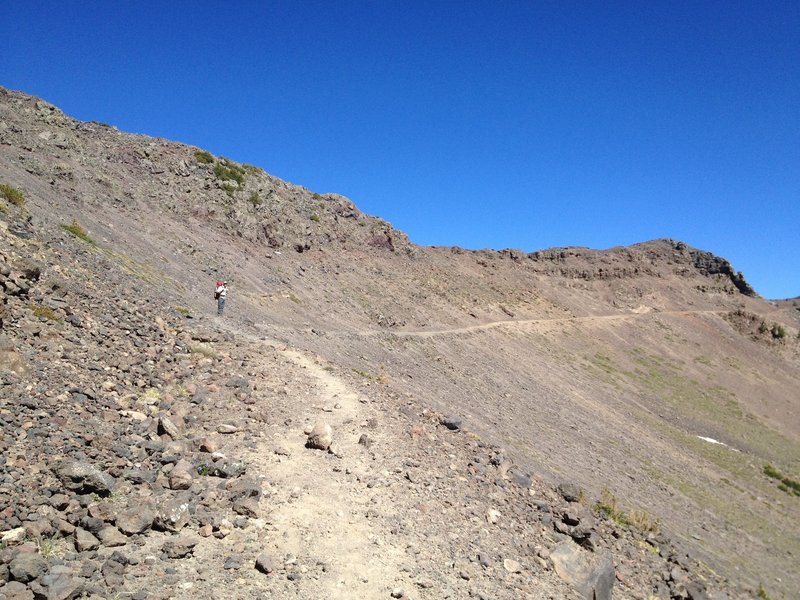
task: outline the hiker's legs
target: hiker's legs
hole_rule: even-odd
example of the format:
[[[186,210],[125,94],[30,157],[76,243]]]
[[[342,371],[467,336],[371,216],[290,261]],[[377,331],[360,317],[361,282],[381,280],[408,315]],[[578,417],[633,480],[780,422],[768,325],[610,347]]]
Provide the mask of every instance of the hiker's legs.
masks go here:
[[[225,299],[224,297],[220,297],[219,299],[218,297],[218,309],[217,314],[219,315],[223,315],[224,307],[225,303]]]

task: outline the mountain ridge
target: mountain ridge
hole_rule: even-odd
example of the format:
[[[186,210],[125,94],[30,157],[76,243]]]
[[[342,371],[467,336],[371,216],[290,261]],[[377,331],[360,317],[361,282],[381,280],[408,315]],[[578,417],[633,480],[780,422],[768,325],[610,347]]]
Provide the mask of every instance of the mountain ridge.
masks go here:
[[[93,309],[115,314],[103,299],[100,275],[90,263],[98,260],[122,287],[112,298],[151,320],[169,317],[169,325],[155,328],[184,348],[207,338],[248,348],[242,364],[257,362],[257,339],[273,340],[269,355],[280,361],[306,353],[381,403],[408,402],[435,420],[409,436],[447,441],[428,425],[453,412],[494,452],[513,459],[515,469],[499,475],[494,493],[507,494],[507,481],[530,478],[545,496],[548,481],[578,480],[589,498],[600,499],[606,489],[670,529],[670,538],[736,582],[725,582],[704,571],[700,581],[741,598],[760,584],[790,594],[798,584],[788,570],[798,546],[797,533],[774,526],[797,516],[798,504],[762,472],[767,464],[795,479],[800,468],[800,427],[797,411],[800,318],[792,305],[764,302],[726,260],[668,238],[605,250],[557,248],[530,253],[416,246],[382,219],[363,215],[348,199],[287,184],[259,170],[176,143],[120,133],[106,126],[76,122],[37,98],[0,90],[0,181],[24,192],[26,210],[6,207],[7,239],[22,248],[28,238],[52,258],[38,266],[48,284],[30,283],[19,266],[19,281],[35,290],[52,311],[65,311],[53,283],[74,265],[84,264],[88,285],[97,286],[92,301],[74,312],[91,324]],[[639,558],[626,547],[616,557],[622,596],[689,597],[682,574],[656,582]],[[43,335],[64,335],[37,324],[31,304],[8,299],[15,341],[27,348]],[[232,283],[227,315],[215,324],[209,286],[220,276]],[[428,573],[435,587],[420,587],[419,597],[429,597],[454,584],[438,569]],[[526,530],[540,547],[531,554],[531,569],[548,555],[547,534]],[[83,244],[61,228],[78,224],[96,244]],[[513,596],[513,578],[494,583],[495,593]],[[150,374],[152,388],[170,394],[170,383]],[[558,516],[554,536],[576,533]],[[463,476],[490,474],[479,460]],[[429,535],[441,542],[447,533],[432,528]],[[279,393],[258,401],[280,405]],[[25,261],[12,250],[4,263]],[[25,352],[13,351],[14,361],[25,361]],[[189,332],[194,321],[207,332]],[[716,489],[727,489],[725,501],[715,495]],[[323,369],[315,375],[330,386]],[[158,417],[148,422],[161,432]],[[627,540],[627,528],[615,531]]]

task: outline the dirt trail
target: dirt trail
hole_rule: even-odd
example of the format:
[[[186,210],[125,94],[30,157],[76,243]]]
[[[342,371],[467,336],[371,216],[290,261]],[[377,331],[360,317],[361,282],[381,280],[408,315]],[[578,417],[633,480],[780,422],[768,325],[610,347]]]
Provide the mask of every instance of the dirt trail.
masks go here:
[[[366,515],[370,509],[383,510],[380,504],[388,499],[376,501],[356,476],[372,470],[368,453],[357,443],[362,425],[374,410],[346,383],[323,367],[320,360],[272,341],[263,341],[281,356],[306,372],[313,390],[307,399],[294,399],[297,417],[287,428],[279,428],[272,438],[264,438],[252,451],[253,474],[269,481],[276,494],[268,500],[271,506],[266,525],[271,531],[268,548],[272,555],[291,562],[295,556],[300,564],[316,566],[308,575],[302,572],[299,580],[291,585],[295,597],[346,599],[387,597],[392,588],[403,584],[398,565],[402,555],[401,550],[391,545],[391,537]],[[340,456],[306,448],[302,423],[312,424],[321,419],[333,428],[336,451]]]
[[[421,330],[380,329],[322,330],[318,327],[314,327],[314,331],[330,335],[355,335],[368,337],[372,336],[389,335],[400,337],[428,338],[447,335],[455,335],[487,330],[504,327],[519,328],[524,326],[549,325],[554,325],[562,323],[602,323],[656,317],[662,315],[672,316],[709,315],[721,315],[728,311],[705,310],[673,311],[637,311],[631,313],[623,314],[589,315],[585,316],[530,319],[513,319],[494,321],[463,327]],[[260,325],[265,331],[296,331],[297,327],[291,327],[264,323]]]
[[[543,325],[565,323],[590,323],[627,320],[662,315],[678,315],[682,316],[691,315],[722,314],[718,311],[705,310],[707,311],[669,311],[647,312],[636,312],[628,314],[616,314],[555,318],[495,321],[466,327],[434,330],[404,331],[393,331],[392,333],[400,337],[418,337],[425,338],[443,335],[466,333],[504,327],[519,327],[531,325]],[[361,332],[365,334],[374,332]]]

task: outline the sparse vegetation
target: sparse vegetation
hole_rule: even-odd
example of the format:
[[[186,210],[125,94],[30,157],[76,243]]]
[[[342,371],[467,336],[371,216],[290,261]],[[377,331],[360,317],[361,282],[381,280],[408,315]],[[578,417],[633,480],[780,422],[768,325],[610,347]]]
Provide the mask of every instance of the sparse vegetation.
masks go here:
[[[261,205],[263,201],[260,196],[258,192],[254,191],[253,191],[248,198],[248,201],[255,207],[259,206]]]
[[[763,600],[772,600],[772,599],[769,595],[764,587],[760,584],[758,589],[757,592],[757,597]]]
[[[190,310],[188,308],[180,306],[176,306],[178,307],[174,307],[177,313],[178,312],[181,316],[185,317],[189,317],[191,314]]]
[[[244,187],[245,179],[245,169],[226,158],[221,158],[215,165],[213,171],[218,180],[225,182],[234,182],[238,190]]]
[[[786,330],[784,326],[778,323],[773,323],[770,329],[770,333],[774,339],[782,339],[786,337]]]
[[[317,200],[319,200],[317,201],[324,199],[322,198],[324,197],[317,193],[313,193],[312,195],[312,199]]]
[[[800,482],[783,475],[780,471],[770,464],[768,464],[763,467],[764,474],[771,478],[775,479],[779,481],[778,488],[785,492],[796,496],[800,496]]]
[[[199,476],[210,476],[214,472],[214,468],[207,463],[202,463],[196,466],[196,470]]]
[[[25,202],[25,197],[20,191],[9,185],[5,184],[0,184],[0,197],[12,204],[20,208],[24,206]]]
[[[101,497],[98,493],[94,493],[91,495],[92,501],[96,503],[103,502],[110,504],[122,504],[126,501],[126,497],[122,490],[117,489],[105,497]]]
[[[209,152],[202,150],[196,150],[194,153],[196,160],[202,164],[211,164],[214,160],[213,156]]]
[[[72,224],[62,224],[62,229],[63,229],[75,237],[91,245],[96,245],[96,242],[89,236],[87,231],[77,221],[73,219]]]
[[[315,222],[319,222],[320,220],[320,216],[315,212],[313,212],[310,217],[311,220]]]
[[[44,558],[56,557],[61,558],[67,553],[68,549],[67,543],[64,539],[53,536],[41,539],[36,542],[39,550],[40,555]]]
[[[352,370],[357,374],[366,379],[379,383],[384,384],[388,383],[389,378],[387,373],[382,369],[381,373],[377,375],[371,373],[360,369],[353,368]]]
[[[40,305],[32,305],[28,307],[31,308],[35,317],[40,319],[44,319],[52,321],[60,320],[55,312],[55,311],[48,307]]]
[[[631,525],[636,529],[644,533],[658,533],[660,526],[658,521],[652,519],[650,515],[644,511],[631,511],[628,516]]]
[[[596,504],[596,508],[621,527],[631,527],[643,533],[657,533],[660,528],[658,521],[654,520],[645,511],[634,511],[627,513],[621,509],[614,494],[606,487],[601,492],[601,500]]]
[[[249,174],[254,175],[262,174],[265,172],[261,168],[254,165],[248,164],[243,164],[242,169]]]
[[[161,398],[161,394],[159,390],[155,388],[149,388],[141,395],[141,400],[147,404],[155,404],[159,402]]]
[[[602,488],[600,501],[596,504],[596,508],[617,524],[621,526],[626,527],[630,524],[624,512],[619,508],[615,495],[607,488]]]
[[[234,196],[235,192],[239,190],[238,186],[232,183],[228,182],[223,182],[220,186],[223,191],[230,197]]]
[[[215,359],[219,357],[218,353],[209,345],[204,343],[197,343],[195,344],[190,344],[189,347],[190,352],[193,353],[199,354],[207,358],[211,358]]]

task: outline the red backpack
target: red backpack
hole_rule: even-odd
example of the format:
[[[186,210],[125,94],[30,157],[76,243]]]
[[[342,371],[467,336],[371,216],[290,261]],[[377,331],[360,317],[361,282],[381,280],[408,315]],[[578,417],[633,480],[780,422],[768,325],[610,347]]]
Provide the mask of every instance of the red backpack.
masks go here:
[[[223,285],[223,282],[218,280],[216,283],[214,295],[214,299],[218,299],[219,297],[219,292],[216,290]]]

